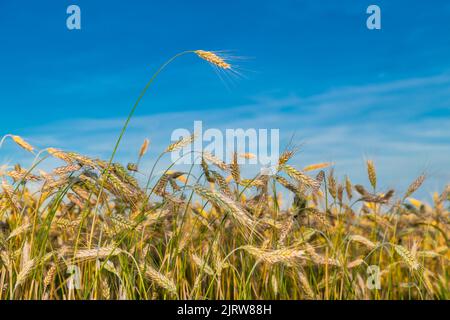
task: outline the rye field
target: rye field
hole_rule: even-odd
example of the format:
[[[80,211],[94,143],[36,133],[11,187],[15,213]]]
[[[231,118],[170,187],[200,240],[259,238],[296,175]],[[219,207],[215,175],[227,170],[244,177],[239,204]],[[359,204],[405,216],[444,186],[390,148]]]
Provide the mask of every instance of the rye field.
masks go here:
[[[157,175],[159,160],[195,141],[195,136],[186,137],[168,145],[158,157],[149,173],[141,170],[141,164],[152,150],[148,139],[136,147],[136,162],[120,164],[114,160],[122,139],[140,101],[160,72],[175,59],[187,54],[195,54],[221,71],[232,72],[233,65],[215,52],[198,50],[179,53],[161,66],[147,84],[130,112],[110,158],[98,159],[75,152],[51,147],[38,148],[30,144],[26,137],[10,134],[3,135],[0,145],[11,144],[28,151],[32,164],[25,167],[20,164],[0,166],[0,299],[41,300],[96,299],[345,299],[450,299],[449,243],[450,227],[450,185],[443,190],[437,190],[430,201],[422,202],[413,197],[426,178],[426,174],[411,178],[408,191],[380,190],[376,165],[369,159],[366,164],[367,177],[365,185],[353,183],[350,176],[336,176],[331,163],[319,163],[301,167],[292,160],[298,148],[289,146],[281,153],[274,174],[247,176],[238,163],[238,158],[252,155],[235,153],[229,164],[207,152],[198,155],[202,162],[187,171],[178,171],[171,165]],[[42,169],[40,164],[48,159],[59,162],[51,171]],[[287,203],[286,194],[291,194],[292,202]]]

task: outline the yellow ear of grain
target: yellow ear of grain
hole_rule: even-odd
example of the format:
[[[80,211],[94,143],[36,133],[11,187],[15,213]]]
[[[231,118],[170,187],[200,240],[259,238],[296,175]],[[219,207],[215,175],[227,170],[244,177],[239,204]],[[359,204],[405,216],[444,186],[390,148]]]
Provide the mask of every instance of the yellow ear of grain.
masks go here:
[[[32,146],[22,138],[20,136],[14,135],[12,136],[11,136],[14,142],[24,149],[30,152],[32,152],[34,151],[34,147]]]
[[[228,63],[221,57],[211,51],[197,50],[195,51],[194,51],[199,57],[220,68],[225,69],[230,69],[231,65]]]

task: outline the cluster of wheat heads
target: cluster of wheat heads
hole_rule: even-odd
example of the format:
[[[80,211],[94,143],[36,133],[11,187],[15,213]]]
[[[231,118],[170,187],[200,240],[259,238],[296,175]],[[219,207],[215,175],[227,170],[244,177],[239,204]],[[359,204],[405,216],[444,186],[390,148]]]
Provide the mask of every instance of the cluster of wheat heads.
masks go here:
[[[173,171],[171,166],[159,176],[153,174],[156,163],[150,173],[140,170],[140,162],[149,149],[148,139],[140,148],[137,161],[125,167],[113,161],[119,142],[138,103],[158,73],[172,60],[184,53],[194,53],[219,69],[230,70],[230,64],[212,52],[199,50],[183,52],[171,59],[156,72],[133,107],[109,161],[92,158],[78,153],[52,148],[38,150],[18,135],[6,135],[0,142],[0,146],[9,139],[36,157],[31,166],[0,166],[0,299],[446,299],[450,298],[448,261],[449,209],[449,187],[433,197],[432,205],[411,198],[424,181],[424,175],[417,178],[402,196],[391,190],[378,190],[376,169],[373,162],[367,161],[369,188],[353,184],[348,177],[339,181],[328,163],[309,165],[301,170],[290,164],[295,150],[289,149],[281,154],[275,174],[246,177],[237,161],[239,154],[229,164],[208,153],[201,154],[201,164],[188,172]],[[193,141],[197,137],[191,136],[170,144],[156,161]],[[38,167],[49,156],[62,164],[47,173]],[[294,202],[281,204],[289,192]]]
[[[260,175],[245,179],[235,158],[231,163],[225,163],[210,154],[203,154],[197,174],[167,170],[148,186],[142,187],[134,176],[139,169],[137,164],[121,165],[87,157],[77,153],[49,148],[41,151],[63,163],[51,172],[44,172],[35,165],[27,169],[17,165],[13,168],[1,167],[0,218],[0,299],[314,299],[449,299],[448,243],[449,227],[449,188],[434,197],[433,205],[422,203],[410,197],[424,181],[423,175],[414,181],[405,193],[398,198],[391,190],[378,192],[375,165],[367,162],[369,190],[360,185],[353,185],[348,177],[339,182],[327,164],[310,165],[300,171],[288,163],[294,152],[287,151],[280,156],[277,174],[270,176]],[[368,284],[371,274],[367,272],[369,266],[377,266],[379,270],[379,289]],[[292,193],[295,201],[287,207],[281,205],[281,194]],[[12,138],[22,148],[34,153],[34,148],[18,136]],[[169,145],[166,153],[192,141],[192,137]],[[147,140],[140,149],[139,160],[148,148]]]

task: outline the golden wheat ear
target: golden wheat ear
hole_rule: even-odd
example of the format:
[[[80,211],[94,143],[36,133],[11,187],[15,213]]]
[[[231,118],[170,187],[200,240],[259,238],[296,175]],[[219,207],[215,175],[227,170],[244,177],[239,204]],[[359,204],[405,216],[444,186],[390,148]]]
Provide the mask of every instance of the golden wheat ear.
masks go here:
[[[12,138],[15,143],[24,149],[32,153],[33,153],[34,149],[34,147],[27,142],[22,138],[20,136],[14,135],[13,134]]]
[[[141,146],[139,153],[139,157],[142,157],[147,153],[150,142],[150,140],[146,138]]]
[[[231,69],[231,65],[224,60],[225,59],[210,51],[198,50],[197,50],[193,52],[198,55],[200,58],[205,60],[220,68],[225,69]]]
[[[0,148],[7,137],[11,138],[18,146],[19,146],[29,152],[34,153],[34,150],[35,148],[21,137],[17,135],[7,134],[0,140]]]

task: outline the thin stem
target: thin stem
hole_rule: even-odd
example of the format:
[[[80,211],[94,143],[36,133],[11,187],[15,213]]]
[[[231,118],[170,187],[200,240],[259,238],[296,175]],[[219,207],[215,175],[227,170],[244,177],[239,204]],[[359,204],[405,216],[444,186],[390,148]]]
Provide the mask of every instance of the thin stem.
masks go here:
[[[126,120],[118,138],[108,163],[107,167],[104,169],[103,174],[108,172],[113,161],[125,132],[128,127],[129,123],[135,112],[140,102],[153,82],[162,71],[167,66],[172,62],[179,57],[188,53],[192,53],[194,51],[185,51],[175,55],[160,66],[158,70],[155,72],[146,85],[139,96],[129,114]],[[97,212],[101,197],[103,192],[105,179],[102,179],[100,189],[97,198],[98,199],[94,210],[94,216],[89,239],[88,246],[89,247],[91,246],[95,225]]]

